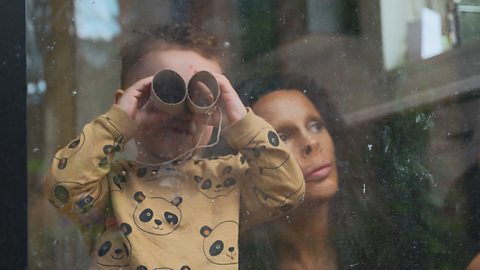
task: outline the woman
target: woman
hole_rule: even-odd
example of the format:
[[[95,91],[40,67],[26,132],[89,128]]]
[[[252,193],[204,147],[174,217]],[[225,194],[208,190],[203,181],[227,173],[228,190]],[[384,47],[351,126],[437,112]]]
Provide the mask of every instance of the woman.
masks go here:
[[[369,206],[372,199],[365,192],[366,183],[349,171],[347,164],[337,157],[336,153],[342,153],[344,149],[352,150],[352,145],[345,136],[345,130],[341,117],[329,101],[325,92],[316,86],[313,80],[303,76],[277,74],[266,78],[256,79],[245,83],[237,88],[243,95],[243,99],[247,106],[251,106],[254,112],[262,117],[276,129],[280,137],[288,146],[301,167],[306,183],[305,203],[291,214],[251,231],[241,244],[243,248],[240,265],[242,269],[316,269],[383,269],[383,265],[376,260],[378,251],[370,243],[382,238],[381,230],[377,230],[371,223],[381,226],[379,215],[372,214],[373,207]]]

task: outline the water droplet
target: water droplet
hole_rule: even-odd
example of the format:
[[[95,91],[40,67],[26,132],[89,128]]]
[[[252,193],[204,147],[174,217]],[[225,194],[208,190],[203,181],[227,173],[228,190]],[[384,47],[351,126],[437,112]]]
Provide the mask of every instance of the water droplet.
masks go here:
[[[368,144],[367,146],[370,152],[372,149],[373,145],[372,144]]]
[[[44,80],[40,80],[37,84],[37,88],[39,93],[42,94],[44,93],[47,87],[47,85],[45,81]]]
[[[33,83],[28,83],[27,86],[27,91],[28,95],[32,95],[35,94],[36,90],[36,85]]]
[[[32,152],[35,153],[39,152],[40,149],[37,147],[36,147],[32,149]]]
[[[72,96],[75,96],[79,93],[75,90],[73,91],[72,92]]]
[[[288,223],[291,223],[291,220],[289,215],[287,215],[286,218]]]
[[[225,41],[223,45],[224,45],[225,48],[229,48],[230,46],[230,42],[229,41]]]

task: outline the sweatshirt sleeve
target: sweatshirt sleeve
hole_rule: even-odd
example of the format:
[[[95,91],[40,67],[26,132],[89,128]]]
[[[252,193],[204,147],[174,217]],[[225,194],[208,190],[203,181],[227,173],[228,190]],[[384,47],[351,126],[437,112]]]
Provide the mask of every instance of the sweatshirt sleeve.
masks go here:
[[[223,130],[226,139],[232,147],[238,150],[241,166],[248,166],[240,181],[241,195],[241,210],[240,214],[241,230],[243,231],[291,211],[303,201],[305,190],[305,184],[301,170],[294,158],[273,128],[265,121],[253,113],[248,107],[247,115],[239,121]]]
[[[85,125],[80,135],[55,154],[49,170],[45,177],[45,191],[49,200],[61,213],[65,214],[76,223],[81,229],[97,223],[107,217],[106,209],[109,202],[109,191],[107,175],[111,171],[114,154],[122,150],[128,140],[134,135],[135,125],[128,115],[115,104],[109,111]]]

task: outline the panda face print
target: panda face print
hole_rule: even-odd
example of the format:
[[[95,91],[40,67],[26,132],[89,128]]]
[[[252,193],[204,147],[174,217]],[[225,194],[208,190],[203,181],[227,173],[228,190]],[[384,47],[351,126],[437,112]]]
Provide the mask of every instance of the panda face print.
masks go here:
[[[294,205],[298,205],[298,203],[302,203],[304,200],[305,196],[305,192],[300,192],[300,189],[301,191],[304,184],[302,181],[302,184],[297,191],[294,192],[285,198],[280,204],[277,208],[280,212],[282,214],[288,213],[289,212],[294,209]]]
[[[269,204],[278,205],[275,207],[276,211],[271,215],[275,215],[284,214],[289,212],[294,209],[294,204],[299,204],[296,202],[303,203],[305,195],[305,192],[299,193],[303,186],[303,182],[298,190],[285,197],[283,200],[270,196],[267,192],[261,189],[256,186],[253,187],[253,191],[256,195],[257,199],[263,204]]]
[[[69,203],[73,203],[75,210],[83,214],[88,212],[93,206],[99,196],[102,193],[103,185],[100,181],[98,189],[92,190],[91,193],[84,194],[81,198],[72,198],[70,194],[70,190],[80,190],[86,188],[82,184],[74,182],[59,181],[52,189],[51,192],[51,201],[54,206],[59,208],[63,207]]]
[[[268,138],[268,140],[271,145],[276,147],[279,146],[280,143],[278,135],[274,132],[273,131],[269,131],[267,136]]]
[[[112,179],[110,180],[114,183],[113,184],[112,186],[118,188],[113,190],[123,192],[125,188],[126,182],[127,184],[127,179],[124,175],[120,174],[116,174],[118,175],[113,175]]]
[[[223,170],[222,175],[219,176],[209,177],[194,176],[194,181],[195,179],[197,189],[204,195],[209,198],[212,199],[222,196],[226,196],[233,190],[238,186],[236,178],[232,173],[232,166],[226,166]]]
[[[115,153],[121,151],[121,148],[120,143],[122,143],[124,139],[122,135],[118,135],[111,144],[104,145],[102,149],[105,156],[101,158],[98,162],[99,167],[104,169],[108,169],[110,165],[110,161]]]
[[[68,159],[75,155],[78,151],[82,148],[85,141],[85,136],[83,132],[82,132],[79,137],[70,142],[67,147],[63,149],[58,153],[54,157],[57,163],[57,168],[61,170],[63,170],[67,168],[68,164]]]
[[[267,146],[271,148],[272,147],[274,148],[280,146],[280,141],[277,134],[271,130],[267,132],[266,138],[261,138],[264,136],[264,132],[258,133],[241,151],[243,155],[240,159],[242,165],[245,161],[245,160],[256,165],[262,174],[264,169],[276,169],[280,167],[290,158],[290,154],[287,152],[278,152],[283,153],[282,156],[276,157],[274,159],[270,158],[266,159],[262,158],[263,153],[267,150]]]
[[[180,224],[182,215],[181,211],[178,207],[182,201],[182,197],[177,197],[171,201],[171,202],[161,197],[147,197],[140,191],[134,194],[134,198],[138,203],[134,211],[133,217],[135,223],[138,228],[145,232],[156,235],[168,235],[177,229]]]
[[[159,268],[155,268],[152,270],[176,270],[173,268],[165,267],[161,267]],[[136,270],[148,270],[147,266],[141,265],[137,267]],[[179,267],[179,270],[190,270],[192,269],[188,266],[186,265]]]
[[[238,223],[234,221],[224,221],[224,222],[217,224],[213,229],[208,226],[203,226],[200,230],[201,237],[204,237],[203,246],[203,250],[204,254],[209,261],[214,264],[221,265],[238,264],[238,243],[236,236],[238,233]]]
[[[108,228],[101,237],[96,247],[94,256],[96,263],[103,266],[120,267],[128,266],[130,264],[131,252],[131,245],[127,237],[131,233],[132,229],[129,224],[124,223],[118,228],[116,227]]]
[[[79,209],[80,212],[85,213],[89,211],[92,206],[93,208],[93,201],[94,199],[92,195],[87,194],[75,203],[76,208]]]

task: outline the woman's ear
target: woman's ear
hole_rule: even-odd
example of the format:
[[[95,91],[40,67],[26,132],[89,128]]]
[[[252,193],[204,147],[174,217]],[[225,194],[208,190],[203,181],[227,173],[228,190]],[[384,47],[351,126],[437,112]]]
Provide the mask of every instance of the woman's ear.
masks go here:
[[[114,104],[119,104],[120,100],[123,95],[124,91],[122,89],[118,89],[115,91],[114,98]]]

